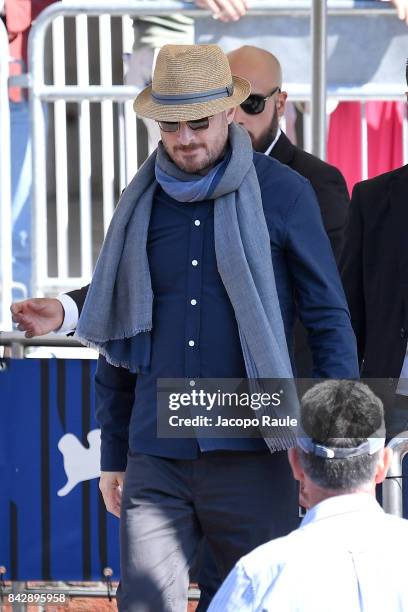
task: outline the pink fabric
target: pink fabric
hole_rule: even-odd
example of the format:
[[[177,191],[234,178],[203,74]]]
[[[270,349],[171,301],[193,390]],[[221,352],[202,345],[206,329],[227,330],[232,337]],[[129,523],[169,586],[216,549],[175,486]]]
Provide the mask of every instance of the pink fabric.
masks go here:
[[[402,132],[403,102],[371,101],[366,103],[366,111],[368,135],[368,179],[401,166],[403,162],[402,155]],[[361,143],[360,102],[341,102],[331,116],[328,134],[328,161],[339,168],[345,177],[348,187],[351,193],[354,184],[362,179],[361,170]]]
[[[27,65],[23,68],[19,60],[22,60],[26,65],[27,57],[27,47],[28,35],[32,22],[44,8],[57,0],[5,0],[5,7],[6,25],[9,37],[10,49],[10,55],[15,61],[10,62],[10,75],[17,75],[22,73],[23,69],[27,70]],[[10,88],[9,91],[10,98],[14,101],[19,101],[21,98],[21,88]]]

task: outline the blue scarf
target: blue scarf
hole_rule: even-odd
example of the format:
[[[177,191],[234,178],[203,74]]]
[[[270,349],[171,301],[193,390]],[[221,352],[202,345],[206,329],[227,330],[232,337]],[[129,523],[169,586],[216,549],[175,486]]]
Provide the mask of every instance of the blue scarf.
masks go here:
[[[224,159],[215,166],[204,176],[185,173],[174,165],[167,155],[161,142],[160,141],[158,149],[158,154],[156,159],[155,174],[157,181],[168,195],[179,202],[193,202],[202,201],[210,198],[215,189],[222,177],[232,154],[229,150]]]

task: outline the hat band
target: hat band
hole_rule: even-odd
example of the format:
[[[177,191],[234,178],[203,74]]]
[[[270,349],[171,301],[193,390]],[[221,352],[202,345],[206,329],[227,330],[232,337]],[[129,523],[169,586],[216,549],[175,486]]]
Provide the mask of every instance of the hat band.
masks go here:
[[[208,90],[204,92],[183,94],[160,94],[152,90],[151,93],[153,100],[159,104],[166,105],[170,105],[193,104],[226,97],[229,97],[233,95],[234,87],[232,82],[231,84],[224,87]]]

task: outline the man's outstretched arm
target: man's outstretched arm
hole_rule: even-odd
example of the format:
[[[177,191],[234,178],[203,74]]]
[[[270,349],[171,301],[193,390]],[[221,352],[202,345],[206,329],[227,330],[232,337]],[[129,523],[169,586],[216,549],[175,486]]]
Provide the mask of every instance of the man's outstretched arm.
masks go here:
[[[14,303],[11,307],[11,311],[13,320],[17,325],[17,329],[26,332],[25,336],[28,338],[44,335],[51,332],[69,333],[75,330],[87,293],[89,285],[80,289],[72,291],[66,294],[62,294],[56,298],[32,298],[19,302]]]

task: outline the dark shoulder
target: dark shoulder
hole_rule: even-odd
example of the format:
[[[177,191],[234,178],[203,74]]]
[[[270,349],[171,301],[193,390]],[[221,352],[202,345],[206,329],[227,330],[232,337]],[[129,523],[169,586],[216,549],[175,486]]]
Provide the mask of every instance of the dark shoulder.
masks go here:
[[[322,160],[316,156],[301,149],[293,144],[294,149],[294,153],[291,165],[292,168],[300,173],[312,182],[323,179],[325,180],[332,180],[344,183],[344,177],[338,168]]]
[[[373,201],[373,198],[377,200],[386,194],[392,182],[401,178],[406,177],[408,184],[408,166],[403,166],[405,167],[399,168],[358,183],[354,186],[353,191],[352,199],[359,198],[364,201]]]

